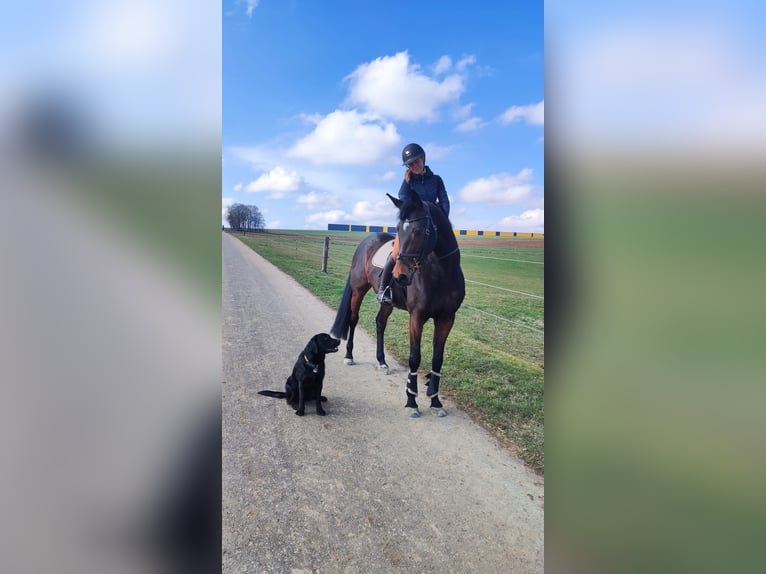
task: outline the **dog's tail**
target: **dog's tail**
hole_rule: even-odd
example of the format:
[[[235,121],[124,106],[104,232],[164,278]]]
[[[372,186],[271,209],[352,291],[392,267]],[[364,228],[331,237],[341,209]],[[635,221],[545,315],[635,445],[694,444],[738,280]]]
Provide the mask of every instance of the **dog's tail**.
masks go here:
[[[351,305],[351,301],[352,291],[349,278],[346,284],[338,309],[335,321],[330,331],[330,333],[333,338],[346,340],[350,329]]]
[[[285,392],[268,390],[261,390],[263,391],[258,391],[258,394],[265,396],[276,398],[283,399],[287,397],[287,395]]]

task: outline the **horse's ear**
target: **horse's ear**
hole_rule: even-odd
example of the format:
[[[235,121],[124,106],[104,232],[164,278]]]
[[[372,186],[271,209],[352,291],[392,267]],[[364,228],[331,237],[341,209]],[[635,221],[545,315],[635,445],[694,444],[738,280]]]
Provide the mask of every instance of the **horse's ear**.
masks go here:
[[[391,194],[386,193],[386,194],[391,200],[397,208],[401,208],[404,202],[401,200],[390,195]]]

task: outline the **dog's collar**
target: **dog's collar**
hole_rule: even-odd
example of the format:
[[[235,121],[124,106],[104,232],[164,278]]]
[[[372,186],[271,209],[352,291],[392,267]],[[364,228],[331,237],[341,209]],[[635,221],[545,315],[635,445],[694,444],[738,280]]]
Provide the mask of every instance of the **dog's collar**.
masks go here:
[[[308,367],[311,367],[314,373],[318,373],[319,365],[317,364],[311,363],[306,355],[303,356],[305,362]]]

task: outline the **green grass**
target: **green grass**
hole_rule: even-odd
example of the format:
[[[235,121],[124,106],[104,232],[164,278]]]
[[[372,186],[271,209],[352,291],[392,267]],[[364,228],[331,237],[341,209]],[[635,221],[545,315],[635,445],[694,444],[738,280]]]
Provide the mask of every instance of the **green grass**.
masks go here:
[[[446,345],[442,377],[441,393],[469,412],[496,436],[513,448],[535,471],[544,472],[544,328],[543,249],[526,247],[523,238],[509,248],[489,237],[477,243],[475,237],[469,244],[461,245],[462,266],[466,279],[466,296]],[[345,285],[353,252],[366,233],[335,233],[349,241],[331,240],[326,274],[320,270],[325,231],[285,231],[289,236],[268,232],[236,236],[283,271],[291,276],[333,309],[337,308]],[[397,309],[391,316],[386,333],[386,353],[406,365],[409,354],[408,314]],[[374,336],[378,305],[371,293],[363,301],[358,326]],[[433,326],[431,320],[424,327],[421,372],[430,370]]]

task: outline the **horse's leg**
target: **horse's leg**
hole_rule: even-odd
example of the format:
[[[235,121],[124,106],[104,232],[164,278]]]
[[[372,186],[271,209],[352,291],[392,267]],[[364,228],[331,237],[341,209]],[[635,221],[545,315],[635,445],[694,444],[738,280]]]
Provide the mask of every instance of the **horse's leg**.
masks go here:
[[[378,368],[387,370],[386,374],[390,374],[389,368],[385,361],[384,340],[384,335],[388,320],[393,310],[393,305],[380,305],[378,313],[376,317],[377,353],[376,355],[378,363]]]
[[[344,363],[347,365],[354,365],[355,363],[353,359],[354,335],[355,329],[359,319],[359,311],[366,291],[361,293],[353,289],[350,303],[351,311],[349,323],[349,331],[346,348],[346,354],[344,358]]]
[[[441,374],[440,372],[443,361],[444,351],[446,340],[454,324],[454,316],[444,319],[434,319],[433,355],[432,360],[432,369],[427,377],[429,381],[427,389],[427,395],[431,400],[430,408],[432,413],[440,417],[447,416],[439,397],[439,386]]]
[[[420,345],[424,321],[415,313],[410,313],[409,326],[410,349],[409,362],[409,371],[408,380],[406,388],[406,395],[407,401],[405,406],[408,411],[409,416],[414,418],[420,416],[417,403],[415,398],[418,394],[417,379],[417,371],[419,367],[421,359]]]

